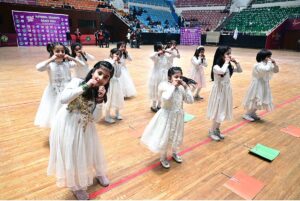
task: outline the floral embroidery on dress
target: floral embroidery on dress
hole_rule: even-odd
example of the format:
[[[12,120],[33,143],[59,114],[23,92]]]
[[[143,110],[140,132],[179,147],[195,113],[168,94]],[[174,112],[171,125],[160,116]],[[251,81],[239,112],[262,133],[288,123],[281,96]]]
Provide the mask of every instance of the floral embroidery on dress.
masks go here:
[[[70,112],[72,112],[77,111],[81,113],[81,118],[78,123],[83,122],[83,128],[85,132],[88,122],[92,122],[94,119],[92,113],[93,110],[95,105],[96,104],[91,101],[89,101],[82,96],[80,96],[68,104],[67,110]]]

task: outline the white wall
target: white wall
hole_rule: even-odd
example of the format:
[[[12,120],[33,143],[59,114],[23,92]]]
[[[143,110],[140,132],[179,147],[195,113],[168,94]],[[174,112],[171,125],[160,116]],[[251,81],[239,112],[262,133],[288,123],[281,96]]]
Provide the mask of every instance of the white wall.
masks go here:
[[[161,10],[169,12],[171,12],[170,8],[168,7],[157,6],[145,4],[138,3],[128,2],[128,4],[129,8],[134,6],[143,8],[143,7],[147,8],[151,8],[157,10]]]

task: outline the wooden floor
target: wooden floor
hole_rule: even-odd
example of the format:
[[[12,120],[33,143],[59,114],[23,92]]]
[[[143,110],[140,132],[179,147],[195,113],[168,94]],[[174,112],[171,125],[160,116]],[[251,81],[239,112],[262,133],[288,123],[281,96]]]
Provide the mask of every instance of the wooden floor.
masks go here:
[[[251,69],[255,61],[257,49],[249,49],[233,48],[232,54],[239,60],[243,68],[243,73],[233,75],[232,80],[234,99],[234,119],[230,122],[225,122],[221,129],[227,131],[227,137],[224,142],[212,142],[207,139],[207,133],[211,122],[205,118],[208,98],[212,84],[209,77],[212,60],[216,47],[206,47],[206,55],[209,65],[205,72],[208,86],[201,92],[205,99],[192,105],[184,106],[187,112],[196,116],[194,120],[185,124],[185,136],[182,148],[184,163],[180,164],[172,163],[169,171],[156,166],[159,156],[152,153],[140,144],[139,138],[141,133],[153,115],[149,108],[150,104],[147,95],[147,78],[152,65],[149,55],[153,50],[153,46],[142,46],[141,49],[128,49],[134,60],[127,65],[137,87],[138,97],[126,100],[125,108],[122,112],[124,120],[111,126],[101,121],[97,126],[104,148],[108,169],[108,176],[113,184],[106,190],[96,183],[87,190],[91,193],[98,192],[96,199],[243,199],[222,185],[229,179],[221,173],[232,175],[241,170],[267,184],[254,199],[300,199],[300,143],[299,139],[283,133],[280,129],[289,125],[300,127],[300,73],[299,52],[286,51],[273,51],[273,57],[280,66],[280,73],[275,75],[271,82],[274,104],[278,106],[272,113],[266,113],[263,117],[263,121],[256,123],[243,123],[241,117],[244,112],[241,104],[251,78]],[[75,199],[71,192],[66,188],[57,188],[55,178],[46,176],[49,153],[48,137],[50,129],[41,129],[34,126],[33,121],[44,89],[48,82],[47,72],[39,72],[34,68],[38,62],[48,58],[45,47],[36,47],[5,47],[0,49],[0,143],[0,199]],[[280,156],[271,163],[248,154],[248,148],[242,145],[254,146],[257,142],[280,150]],[[190,60],[194,53],[195,47],[191,46],[179,46],[181,60],[175,60],[176,65],[183,67],[186,75],[190,66]],[[107,58],[109,54],[109,49],[102,49],[92,46],[85,46],[85,50],[95,56],[99,60]],[[97,62],[93,61],[90,66]]]

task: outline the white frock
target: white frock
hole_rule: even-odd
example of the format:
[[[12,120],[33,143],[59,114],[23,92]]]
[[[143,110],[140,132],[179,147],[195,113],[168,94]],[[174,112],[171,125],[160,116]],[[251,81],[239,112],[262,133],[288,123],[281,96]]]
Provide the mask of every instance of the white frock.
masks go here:
[[[271,90],[269,82],[272,77],[273,73],[278,73],[279,69],[277,65],[274,65],[271,61],[269,62],[261,62],[254,65],[252,73],[252,80],[250,85],[243,102],[244,107],[246,110],[257,109],[262,110],[260,109],[265,109],[268,111],[272,111],[274,107],[272,101],[272,97]]]
[[[182,144],[184,131],[184,117],[183,102],[191,104],[194,100],[191,92],[188,88],[184,89],[182,86],[176,87],[168,82],[162,82],[159,86],[159,92],[162,98],[162,107],[154,116],[149,123],[145,129],[143,134],[141,138],[141,142],[147,146],[152,152],[159,152],[167,149],[168,144],[170,144],[176,148]]]
[[[154,63],[154,65],[151,71],[150,78],[149,76],[148,84],[149,96],[151,100],[159,101],[160,99],[160,97],[158,93],[158,87],[160,83],[164,81],[168,81],[168,78],[167,73],[171,66],[170,65],[170,60],[169,60],[173,55],[167,53],[163,55],[158,56],[158,52],[154,52],[150,57],[150,58]]]
[[[76,63],[73,61],[66,61],[59,64],[55,62],[52,62],[47,65],[47,62],[42,62],[36,65],[37,71],[47,71],[49,78],[49,84],[45,89],[35,118],[34,125],[42,127],[46,127],[50,128],[53,120],[57,112],[60,108],[62,106],[59,100],[59,96],[71,79],[71,75],[70,68],[80,65],[83,67],[84,63],[76,59]]]
[[[174,58],[176,58],[180,59],[180,55],[175,49],[171,50],[171,48],[165,50],[172,52],[169,56],[168,59],[169,64],[170,68],[174,66]]]
[[[56,175],[57,186],[62,187],[67,187],[73,190],[85,190],[88,186],[93,184],[93,180],[95,176],[105,176],[105,164],[102,147],[96,129],[95,124],[100,118],[102,114],[102,104],[96,104],[92,101],[87,101],[87,113],[90,116],[83,115],[79,108],[84,108],[82,104],[74,104],[73,110],[71,112],[68,108],[68,104],[76,102],[84,90],[79,85],[83,80],[74,77],[71,82],[66,87],[61,96],[61,102],[64,104],[57,114],[56,118],[51,129],[50,138],[50,154],[47,172],[48,175]]]
[[[110,80],[109,86],[107,94],[107,101],[105,106],[107,111],[111,109],[122,109],[124,105],[124,97],[120,81],[121,72],[122,73],[120,64],[116,63],[114,60],[110,59],[106,59],[104,60],[109,62],[113,65],[114,69],[114,74],[112,78]]]
[[[120,82],[121,84],[124,97],[131,97],[136,96],[136,89],[133,81],[126,66],[126,59],[132,62],[132,59],[128,53],[128,57],[126,58],[125,58],[123,54],[120,60],[121,70]]]
[[[225,120],[231,120],[233,116],[232,117],[233,109],[233,103],[232,90],[230,82],[230,75],[228,67],[229,64],[224,63],[223,67],[221,69],[219,65],[215,65],[213,68],[214,78],[214,82],[211,91],[208,103],[207,115],[208,119],[213,120],[214,120],[219,123],[223,122]],[[242,70],[239,64],[236,65],[237,68],[234,68],[234,72],[242,72]],[[223,77],[219,76],[221,75],[225,75]]]
[[[202,88],[206,87],[206,81],[204,71],[204,67],[207,67],[207,62],[205,58],[204,58],[202,62],[200,55],[198,59],[194,56],[193,57],[191,60],[192,66],[190,70],[190,78],[196,81],[197,83],[197,88]]]
[[[73,77],[82,79],[86,79],[85,78],[89,71],[90,70],[87,61],[91,60],[95,60],[95,57],[87,53],[86,52],[85,56],[87,60],[86,62],[82,56],[80,57],[75,57],[84,63],[84,66],[78,65],[77,64],[74,68],[74,73]]]

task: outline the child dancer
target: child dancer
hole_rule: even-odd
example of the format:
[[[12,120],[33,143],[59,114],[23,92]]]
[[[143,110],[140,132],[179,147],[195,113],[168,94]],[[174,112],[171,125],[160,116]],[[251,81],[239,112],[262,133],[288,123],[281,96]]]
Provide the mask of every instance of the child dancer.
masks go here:
[[[169,41],[166,47],[166,50],[170,52],[171,54],[169,58],[169,63],[170,67],[174,66],[174,59],[175,57],[179,59],[180,59],[180,54],[178,49],[177,48],[177,44],[175,40],[171,40],[170,43]]]
[[[121,51],[116,48],[112,48],[110,52],[110,59],[106,59],[106,61],[110,62],[114,68],[115,73],[114,74],[114,75],[110,81],[110,86],[107,93],[108,100],[106,104],[106,109],[105,121],[109,123],[115,123],[115,121],[111,116],[111,110],[114,109],[115,111],[115,119],[120,120],[122,120],[122,117],[120,113],[120,109],[122,109],[124,104],[124,97],[122,89],[119,78],[120,78],[122,71],[121,73],[120,59],[121,55]]]
[[[148,80],[149,95],[152,102],[151,111],[156,112],[161,108],[160,95],[159,97],[158,91],[158,87],[161,81],[167,81],[168,79],[167,73],[169,68],[171,67],[169,61],[170,56],[171,58],[171,52],[164,50],[163,47],[162,43],[159,42],[154,45],[154,52],[150,57],[150,58],[154,63],[154,65],[151,72],[149,82]]]
[[[37,113],[35,118],[34,125],[42,127],[46,127],[50,128],[53,120],[57,112],[62,105],[59,100],[59,95],[64,89],[67,83],[71,80],[70,69],[71,68],[77,65],[82,66],[85,64],[81,61],[68,55],[68,48],[61,43],[53,43],[47,45],[47,50],[50,54],[50,58],[36,65],[37,71],[47,71],[49,78],[49,83],[44,91]]]
[[[61,101],[64,105],[59,111],[51,129],[50,140],[50,155],[47,173],[50,175],[56,175],[57,181],[57,186],[70,188],[78,200],[86,200],[90,197],[86,191],[88,186],[93,184],[94,176],[102,186],[108,186],[109,182],[105,172],[105,164],[102,147],[99,140],[95,124],[102,114],[102,103],[106,101],[106,92],[108,88],[110,78],[114,75],[114,70],[111,64],[105,61],[99,61],[88,74],[84,80],[77,78],[73,78],[71,82],[67,85],[61,96]]]
[[[203,46],[198,46],[191,61],[192,65],[191,72],[191,79],[195,80],[197,82],[195,94],[194,92],[194,100],[203,99],[199,94],[201,90],[202,87],[203,89],[206,85],[205,77],[204,72],[204,67],[207,67],[207,62],[204,54],[205,50]]]
[[[82,46],[81,43],[74,43],[71,45],[72,57],[73,57],[78,59],[84,63],[86,65],[82,66],[75,66],[74,71],[74,77],[75,77],[79,78],[84,79],[89,71],[89,67],[87,61],[90,60],[94,60],[95,58],[95,57],[89,54],[82,50]]]
[[[168,81],[161,82],[159,85],[159,92],[162,98],[163,105],[161,110],[158,111],[147,126],[141,138],[141,142],[147,146],[151,151],[161,153],[160,159],[161,165],[165,168],[169,168],[170,165],[167,159],[167,155],[168,145],[172,145],[172,157],[176,162],[181,163],[182,159],[178,154],[178,149],[181,144],[183,140],[184,126],[184,119],[183,102],[189,103],[193,103],[193,97],[191,92],[189,88],[185,82],[181,80],[182,75],[182,71],[180,67],[173,67],[168,70]]]
[[[279,73],[279,68],[275,61],[271,58],[272,52],[266,49],[261,49],[257,54],[256,59],[258,63],[254,65],[252,73],[252,80],[247,93],[244,99],[244,104],[243,102],[244,107],[247,111],[243,118],[250,121],[260,120],[259,115],[258,117],[255,111],[265,109],[268,111],[272,111],[274,106],[273,107],[271,89],[268,81],[272,78],[273,73]]]
[[[128,53],[128,52],[126,49],[126,42],[122,42],[124,41],[117,43],[117,48],[121,51],[122,55],[120,59],[120,63],[122,72],[121,74],[120,81],[121,84],[124,97],[128,98],[131,97],[136,96],[136,89],[132,79],[126,66],[126,60],[131,61],[132,61],[132,59]]]
[[[225,120],[231,120],[232,118],[233,105],[232,104],[232,91],[230,81],[231,75],[232,77],[233,72],[242,72],[242,69],[238,61],[231,56],[231,48],[227,46],[218,47],[215,53],[211,73],[211,77],[214,82],[212,88],[209,99],[208,105],[207,116],[212,122],[212,126],[209,132],[209,136],[215,141],[219,141],[225,137],[220,131],[220,124]],[[236,65],[236,69],[232,66],[231,61]]]

